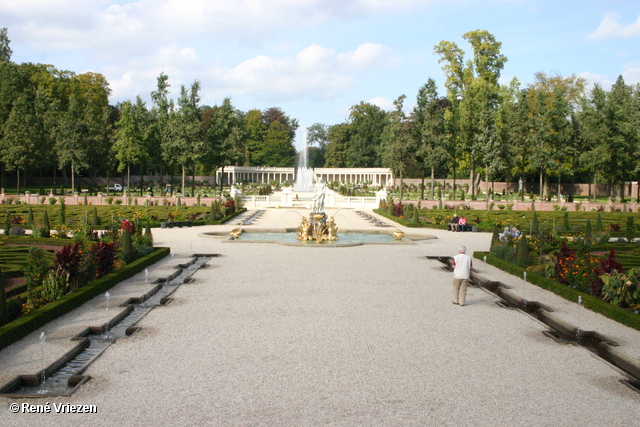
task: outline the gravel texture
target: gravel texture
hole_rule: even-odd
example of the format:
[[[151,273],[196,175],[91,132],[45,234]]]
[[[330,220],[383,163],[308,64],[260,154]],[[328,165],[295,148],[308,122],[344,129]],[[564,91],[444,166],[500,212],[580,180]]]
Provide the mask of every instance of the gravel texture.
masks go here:
[[[139,324],[143,330],[112,345],[85,373],[93,377],[71,397],[21,400],[0,398],[2,426],[42,425],[145,426],[257,425],[298,426],[316,425],[489,426],[636,426],[640,417],[640,396],[619,382],[625,375],[586,350],[573,345],[561,345],[541,334],[545,326],[524,313],[499,307],[494,296],[478,288],[469,288],[465,307],[451,304],[452,274],[442,270],[439,262],[426,259],[425,255],[455,255],[460,244],[466,244],[469,253],[489,248],[490,233],[455,233],[433,230],[404,230],[438,237],[406,245],[368,245],[339,248],[294,247],[275,244],[240,244],[202,235],[208,231],[232,230],[236,225],[153,230],[157,245],[170,245],[175,255],[150,268],[150,280],[167,275],[173,267],[193,252],[222,254],[194,275],[195,281],[181,286],[170,305],[153,309]],[[75,345],[68,339],[87,326],[96,326],[106,321],[106,300],[101,296],[0,352],[1,384],[20,374],[32,374],[42,367],[38,338],[42,330],[49,336],[45,353],[47,364]],[[474,259],[477,272],[510,285],[518,293],[551,306],[559,316],[587,330],[597,330],[620,344],[619,350],[640,359],[640,334]],[[98,414],[11,414],[10,403],[61,403],[97,405]],[[296,227],[301,216],[281,209],[267,211],[251,228]],[[118,285],[111,292],[113,305],[151,289],[141,274]],[[335,215],[339,228],[375,229],[348,209]]]

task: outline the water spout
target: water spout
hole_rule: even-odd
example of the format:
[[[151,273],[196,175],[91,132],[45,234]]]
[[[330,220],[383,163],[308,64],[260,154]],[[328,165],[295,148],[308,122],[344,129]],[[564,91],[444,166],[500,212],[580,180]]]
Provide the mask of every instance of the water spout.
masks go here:
[[[305,131],[304,136],[303,146],[298,156],[298,165],[296,171],[296,179],[293,190],[299,192],[309,192],[313,191],[314,177],[314,170],[308,167],[308,158],[307,135]]]

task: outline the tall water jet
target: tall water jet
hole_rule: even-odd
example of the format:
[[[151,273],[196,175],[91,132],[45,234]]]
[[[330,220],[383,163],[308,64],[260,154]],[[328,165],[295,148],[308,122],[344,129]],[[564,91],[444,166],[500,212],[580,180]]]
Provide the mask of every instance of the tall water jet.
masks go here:
[[[303,146],[299,152],[297,161],[298,163],[296,170],[296,179],[293,190],[299,192],[312,192],[314,189],[314,170],[308,167],[308,158],[307,135],[305,131],[304,136]]]

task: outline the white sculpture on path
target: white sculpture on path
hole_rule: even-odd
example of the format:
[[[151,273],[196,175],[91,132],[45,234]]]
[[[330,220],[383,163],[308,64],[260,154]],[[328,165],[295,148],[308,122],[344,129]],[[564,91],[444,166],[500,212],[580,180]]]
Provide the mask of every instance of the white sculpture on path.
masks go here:
[[[232,185],[230,190],[230,194],[231,198],[235,198],[235,197],[240,195],[241,193],[242,192],[238,189],[233,185]]]
[[[318,179],[316,183],[315,190],[313,198],[313,204],[312,213],[324,213],[324,203],[326,188],[326,186],[322,180]]]

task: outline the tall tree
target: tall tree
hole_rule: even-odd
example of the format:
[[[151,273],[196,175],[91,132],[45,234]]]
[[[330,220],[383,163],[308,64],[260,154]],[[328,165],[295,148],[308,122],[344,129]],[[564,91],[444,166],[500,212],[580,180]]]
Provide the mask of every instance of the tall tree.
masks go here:
[[[453,155],[454,181],[455,192],[455,170],[458,140],[462,143],[467,155],[469,156],[472,198],[476,195],[476,178],[475,169],[481,153],[489,151],[484,146],[494,139],[488,137],[487,132],[494,132],[494,115],[498,105],[498,80],[507,58],[500,53],[501,45],[492,34],[484,30],[476,30],[464,34],[463,38],[469,42],[473,50],[473,58],[464,63],[464,51],[452,42],[442,41],[434,47],[434,53],[440,56],[439,62],[444,64],[443,69],[446,75],[445,85],[450,101],[448,120],[452,122],[448,127],[454,133],[450,138],[454,145]]]
[[[350,138],[347,154],[347,167],[380,167],[381,163],[379,147],[382,141],[382,134],[388,121],[387,117],[387,113],[378,106],[367,102],[362,102],[350,108],[349,120],[351,140]]]
[[[148,132],[149,120],[148,111],[145,104],[138,95],[135,106],[129,100],[123,104],[121,109],[120,118],[116,124],[117,129],[113,149],[115,156],[119,163],[118,170],[127,172],[127,186],[129,192],[130,190],[130,174],[131,164],[141,164],[147,156],[147,146],[146,141]]]
[[[200,98],[199,93],[200,87],[200,83],[196,80],[188,90],[185,86],[181,86],[181,93],[178,102],[178,109],[171,114],[169,118],[169,128],[170,138],[165,144],[163,148],[163,156],[168,161],[175,160],[181,167],[182,176],[181,185],[182,194],[186,194],[185,190],[186,174],[187,169],[190,165],[193,169],[196,163],[204,153],[203,146],[204,145],[202,132],[201,113],[199,106]]]
[[[8,31],[6,27],[0,28],[0,62],[9,62],[11,59],[12,51],[10,47],[10,40],[7,33]]]
[[[75,94],[70,97],[69,107],[67,111],[60,114],[59,119],[55,129],[55,148],[57,155],[60,168],[70,166],[71,176],[71,187],[75,190],[75,176],[78,171],[88,166],[89,132],[89,128],[85,119],[84,112],[80,101]]]
[[[347,123],[342,123],[330,126],[327,135],[328,140],[325,158],[325,167],[331,167],[335,168],[346,167],[347,163],[347,154],[349,150],[349,145],[351,137],[351,126]]]
[[[416,145],[412,133],[412,122],[407,119],[403,109],[404,100],[406,99],[406,95],[402,95],[394,101],[395,110],[389,114],[389,123],[385,128],[382,135],[382,143],[380,147],[382,164],[391,169],[394,175],[400,178],[400,202],[402,202],[403,196],[404,178],[409,167],[409,163],[415,152]]]
[[[439,98],[435,80],[429,78],[427,83],[420,88],[417,97],[417,102],[412,114],[412,119],[414,123],[414,138],[417,143],[417,148],[414,155],[421,168],[422,176],[421,199],[424,199],[424,181],[425,173],[429,170],[431,179],[431,200],[435,197],[435,171],[450,160],[450,154],[446,146],[445,123],[444,114],[448,105],[447,98]]]
[[[211,173],[215,174],[216,169],[219,167],[223,168],[227,165],[237,164],[243,157],[244,153],[242,143],[241,119],[239,113],[233,106],[230,98],[225,98],[221,106],[216,106],[212,108],[207,107],[204,111],[203,118],[204,146],[205,154],[201,160]]]
[[[169,118],[174,108],[173,100],[169,99],[169,89],[170,85],[166,74],[162,73],[157,77],[157,85],[156,90],[151,92],[151,97],[153,104],[151,111],[151,120],[152,122],[148,140],[149,144],[148,150],[150,158],[150,162],[158,166],[160,170],[162,184],[164,173],[164,167],[166,164],[173,165],[174,161],[168,161],[163,155],[163,147],[167,147],[168,142],[170,138],[169,125]]]
[[[25,170],[32,162],[34,157],[36,144],[34,129],[36,128],[36,120],[32,102],[29,101],[25,93],[17,99],[5,124],[5,130],[0,151],[7,170],[10,171],[15,170],[17,175],[17,192],[20,193],[20,170]]]

